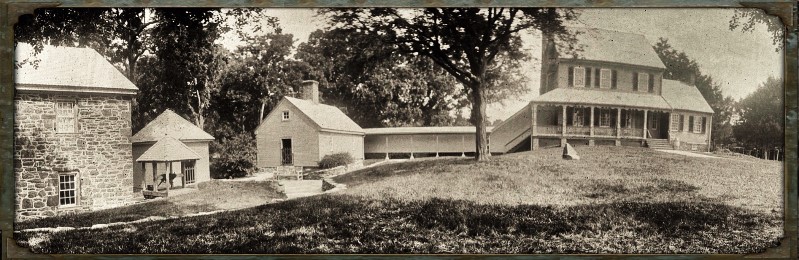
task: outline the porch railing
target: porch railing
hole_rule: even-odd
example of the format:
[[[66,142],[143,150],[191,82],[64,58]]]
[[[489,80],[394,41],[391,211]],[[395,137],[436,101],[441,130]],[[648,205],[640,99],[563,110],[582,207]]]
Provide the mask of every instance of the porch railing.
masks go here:
[[[590,135],[590,127],[584,126],[567,126],[566,129],[566,134],[569,135],[583,135],[587,136]]]
[[[536,133],[539,135],[558,135],[562,134],[561,126],[537,126],[536,129]]]
[[[616,129],[614,128],[602,127],[595,127],[594,130],[594,135],[597,136],[608,136],[612,137],[615,136],[616,132]]]
[[[643,135],[642,131],[644,130],[641,128],[622,128],[621,131],[621,136],[624,137],[642,137]]]

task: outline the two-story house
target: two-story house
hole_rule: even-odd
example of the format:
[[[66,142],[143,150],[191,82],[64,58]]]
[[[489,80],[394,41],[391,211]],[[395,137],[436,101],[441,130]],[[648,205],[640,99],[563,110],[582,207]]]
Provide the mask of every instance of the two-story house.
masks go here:
[[[573,29],[576,41],[571,46],[545,36],[542,42],[542,71],[539,96],[532,99],[527,106],[493,129],[491,136],[491,151],[501,153],[527,149],[536,149],[543,145],[563,145],[567,142],[576,144],[643,145],[665,149],[706,150],[709,144],[713,111],[696,87],[678,81],[662,79],[666,67],[643,35],[596,29],[581,28]]]

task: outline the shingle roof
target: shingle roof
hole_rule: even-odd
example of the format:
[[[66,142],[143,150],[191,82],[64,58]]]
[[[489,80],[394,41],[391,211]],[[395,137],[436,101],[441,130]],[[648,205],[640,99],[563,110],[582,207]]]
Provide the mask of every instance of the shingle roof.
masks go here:
[[[285,97],[286,100],[296,107],[323,130],[327,130],[351,132],[363,134],[365,132],[362,128],[339,109],[333,106],[317,103],[312,102],[314,101],[300,99],[289,97]]]
[[[170,161],[193,160],[197,160],[201,157],[182,142],[172,137],[166,136],[159,140],[152,146],[143,153],[140,157],[135,160],[138,162],[159,162]]]
[[[476,132],[476,128],[473,126],[442,126],[440,127],[396,127],[374,128],[370,128],[364,129],[367,135],[388,134],[473,134]],[[487,127],[486,131],[490,133],[493,127]]]
[[[713,110],[696,87],[688,85],[676,80],[668,80],[664,79],[662,82],[662,96],[671,107],[676,110],[698,111],[699,112],[714,113]]]
[[[21,62],[25,60],[37,62],[37,66],[25,62],[21,63],[21,67],[15,70],[15,81],[17,89],[27,90],[60,91],[102,93],[135,94],[137,90],[136,86],[102,56],[93,49],[85,48],[45,46],[40,54],[33,56],[31,45],[20,44],[16,51],[16,60]]]
[[[574,34],[577,41],[574,47],[583,51],[576,51],[578,59],[595,60],[652,67],[665,69],[664,65],[651,45],[643,35],[623,32],[592,28],[569,28]],[[558,49],[558,52],[561,58],[568,59],[573,58],[573,54],[566,50]]]
[[[638,93],[611,91],[596,90],[579,88],[557,88],[540,96],[533,98],[531,102],[540,103],[575,104],[594,105],[622,106],[626,107],[644,108],[670,110],[671,106],[660,96],[647,93]]]
[[[152,121],[130,138],[133,143],[152,142],[160,140],[165,136],[174,138],[183,141],[188,141],[195,140],[200,141],[205,140],[209,141],[214,140],[214,137],[204,131],[200,128],[188,121],[171,110],[167,109]]]

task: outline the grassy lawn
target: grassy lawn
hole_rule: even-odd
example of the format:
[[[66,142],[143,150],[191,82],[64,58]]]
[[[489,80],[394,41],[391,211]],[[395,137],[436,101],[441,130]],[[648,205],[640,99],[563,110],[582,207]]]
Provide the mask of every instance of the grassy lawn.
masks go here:
[[[159,199],[129,206],[76,214],[62,215],[49,218],[26,221],[15,223],[15,230],[45,227],[87,227],[97,224],[105,224],[117,222],[125,222],[137,220],[152,216],[161,217],[180,216],[194,213],[244,208],[260,205],[270,201],[274,198],[285,198],[283,194],[277,193],[275,183],[257,182],[234,182],[213,181],[202,184],[201,190],[191,193],[168,197],[164,199]]]
[[[583,160],[561,161],[559,148],[492,157],[490,162],[476,163],[462,159],[420,160],[411,162],[386,164],[337,177],[335,181],[349,185],[343,192],[310,197],[217,214],[134,224],[94,230],[80,230],[52,233],[22,233],[15,236],[21,244],[42,253],[754,253],[777,245],[782,234],[781,195],[782,180],[780,163],[764,161],[754,162],[714,158],[695,158],[638,148],[610,147],[576,147]]]

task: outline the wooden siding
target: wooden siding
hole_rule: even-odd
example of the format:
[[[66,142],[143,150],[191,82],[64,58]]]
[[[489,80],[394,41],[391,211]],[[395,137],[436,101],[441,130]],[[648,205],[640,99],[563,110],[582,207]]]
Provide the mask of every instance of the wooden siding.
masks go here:
[[[704,144],[708,144],[709,134],[708,128],[711,123],[710,119],[712,116],[711,114],[707,114],[675,111],[674,114],[683,115],[683,120],[684,128],[677,131],[672,131],[670,128],[669,135],[672,140],[678,139],[681,143]],[[690,116],[693,116],[699,120],[703,117],[708,118],[706,119],[705,132],[703,133],[694,133],[690,131],[689,124]]]
[[[648,90],[638,92],[633,90],[633,74],[637,72],[646,73],[651,73],[654,78],[654,87],[653,94],[661,95],[662,71],[658,69],[608,63],[592,61],[582,61],[560,60],[557,71],[557,86],[560,88],[572,87],[568,85],[568,71],[570,66],[576,66],[591,67],[592,69],[591,84],[592,82],[590,89],[598,91],[618,91],[640,93],[648,93]],[[617,71],[617,89],[605,88],[598,88],[594,87],[593,83],[595,76],[592,68],[610,69]]]
[[[468,133],[466,134],[385,134],[367,135],[364,139],[364,153],[370,153],[445,153],[475,152],[475,133]],[[435,141],[438,136],[438,142]]]
[[[264,120],[261,126],[256,130],[257,162],[257,167],[275,167],[281,165],[281,139],[291,139],[293,156],[295,166],[301,166],[314,167],[318,166],[319,154],[319,130],[316,125],[312,122],[295,107],[288,102],[281,101]],[[290,119],[286,121],[282,121],[282,112],[287,110],[290,112]]]
[[[318,159],[321,160],[326,155],[345,152],[350,154],[354,159],[359,160],[364,159],[364,137],[361,135],[345,134],[337,133],[323,132],[319,134],[319,155]]]

